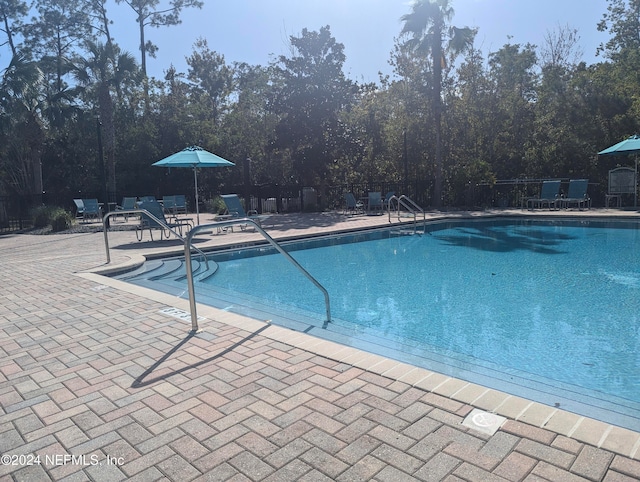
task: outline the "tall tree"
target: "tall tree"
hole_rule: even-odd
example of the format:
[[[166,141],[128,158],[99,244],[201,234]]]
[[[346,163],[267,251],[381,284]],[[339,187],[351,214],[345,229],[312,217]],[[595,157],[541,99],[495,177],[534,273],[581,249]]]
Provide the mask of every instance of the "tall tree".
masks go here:
[[[12,57],[15,58],[18,54],[18,49],[16,43],[16,35],[20,33],[23,25],[23,19],[28,13],[28,8],[27,3],[21,0],[0,0],[0,30],[7,38],[0,42],[0,47],[8,45],[11,51]]]
[[[432,97],[436,135],[435,143],[434,194],[434,206],[439,207],[442,201],[443,172],[442,149],[442,113],[443,109],[442,96],[443,69],[447,61],[466,49],[472,46],[475,35],[475,30],[468,28],[460,28],[449,25],[454,13],[449,0],[417,0],[413,3],[411,13],[405,15],[400,18],[404,23],[401,34],[411,37],[407,42],[408,47],[424,55],[430,55],[432,63],[433,75]],[[445,46],[445,37],[447,41]]]
[[[603,16],[597,27],[600,32],[608,32],[612,35],[609,41],[599,47],[598,51],[613,59],[618,55],[630,50],[636,50],[640,49],[640,0],[608,0],[607,12]]]
[[[89,54],[86,59],[81,58],[75,71],[75,75],[79,82],[86,87],[90,94],[97,100],[99,119],[106,161],[108,202],[115,202],[116,188],[116,172],[114,106],[111,90],[121,83],[126,77],[134,75],[137,68],[136,62],[132,55],[126,52],[120,52],[117,48],[113,53],[115,57],[115,63],[112,57],[112,52],[101,43],[87,42],[87,49]]]
[[[3,190],[9,186],[20,194],[34,194],[41,195],[43,190],[42,185],[41,156],[45,138],[45,130],[40,113],[44,106],[42,93],[43,73],[35,62],[27,61],[24,57],[16,56],[2,74],[0,85],[0,134],[2,141],[0,145],[0,172],[6,173],[9,182],[5,185]]]
[[[233,88],[233,71],[225,62],[224,56],[209,49],[206,39],[200,38],[195,43],[194,50],[191,56],[186,59],[189,66],[187,79],[197,86],[197,93],[201,101],[210,108],[211,117],[214,123],[217,122],[227,100]]]
[[[181,24],[180,14],[184,8],[192,7],[201,8],[203,5],[203,1],[197,0],[171,0],[168,6],[164,7],[160,6],[160,0],[116,0],[118,4],[123,2],[130,6],[135,13],[139,31],[139,46],[141,57],[141,69],[144,76],[147,76],[147,69],[146,58],[147,54],[153,58],[158,47],[146,39],[145,32],[146,27],[158,27],[176,25]]]
[[[37,0],[37,7],[38,16],[25,28],[25,42],[31,56],[40,62],[40,66],[53,85],[53,89],[57,92],[63,91],[67,86],[65,79],[72,67],[70,60],[74,54],[85,40],[90,37],[91,27],[87,11],[75,0]]]
[[[342,69],[345,61],[344,45],[337,42],[331,34],[329,26],[325,26],[318,31],[310,31],[304,29],[299,37],[291,36],[290,40],[293,53],[292,57],[280,56],[277,67],[282,80],[281,87],[274,100],[274,109],[281,117],[276,129],[276,140],[274,147],[288,152],[293,163],[293,170],[301,181],[307,185],[326,184],[328,171],[330,164],[341,157],[341,151],[344,146],[344,124],[341,118],[341,112],[350,108],[358,88],[346,78]]]
[[[538,77],[535,69],[537,58],[534,45],[528,44],[522,47],[518,44],[506,44],[499,50],[491,54],[489,58],[490,74],[496,90],[494,101],[497,112],[494,121],[497,126],[496,135],[493,140],[493,156],[491,160],[498,177],[503,179],[520,177],[525,175],[525,167],[522,162],[524,151],[531,146],[535,113],[534,109],[537,98]]]

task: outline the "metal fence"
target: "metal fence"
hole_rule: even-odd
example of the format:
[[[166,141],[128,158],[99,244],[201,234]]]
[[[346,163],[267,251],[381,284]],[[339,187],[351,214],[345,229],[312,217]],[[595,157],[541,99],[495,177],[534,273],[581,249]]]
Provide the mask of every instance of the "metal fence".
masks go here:
[[[251,186],[249,207],[260,212],[292,212],[326,210],[339,210],[345,207],[345,193],[350,192],[357,198],[367,197],[368,192],[381,192],[383,197],[389,192],[393,192],[398,196],[404,194],[409,196],[418,204],[425,208],[431,206],[431,195],[433,188],[432,180],[405,182],[397,182],[379,181],[322,186],[317,185],[309,186],[267,184],[258,186]],[[242,185],[231,189],[238,193],[242,198],[247,198],[247,190]]]
[[[32,225],[31,212],[34,207],[39,205],[43,202],[41,196],[25,195],[17,195],[15,196],[0,196],[0,233],[5,233],[18,231],[30,228]]]
[[[259,212],[293,212],[343,209],[345,205],[345,193],[350,192],[356,199],[366,197],[369,191],[380,192],[384,197],[389,191],[399,195],[405,194],[426,210],[432,206],[433,179],[426,179],[406,182],[376,181],[319,186],[312,186],[265,184],[252,186],[247,189],[244,185],[228,186],[226,192],[235,192],[242,198],[250,197],[250,201],[244,205]],[[548,179],[510,179],[487,183],[470,184],[461,192],[444,192],[444,206],[470,209],[522,207],[527,198],[538,194],[543,181]],[[96,197],[87,193],[75,196],[65,193],[57,196],[47,193],[46,195],[0,196],[0,234],[28,229],[32,226],[31,212],[33,208],[40,205],[59,206],[73,212],[73,197]],[[607,187],[598,183],[589,183],[589,192],[593,206],[603,206]],[[561,190],[565,193],[570,179],[561,178]]]

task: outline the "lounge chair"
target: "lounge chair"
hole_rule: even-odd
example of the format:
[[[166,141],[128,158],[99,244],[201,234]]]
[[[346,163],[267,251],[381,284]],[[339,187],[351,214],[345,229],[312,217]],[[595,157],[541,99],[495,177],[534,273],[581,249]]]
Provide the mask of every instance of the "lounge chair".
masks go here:
[[[175,217],[179,214],[187,214],[186,203],[186,197],[183,195],[173,195],[171,196],[163,196],[163,200],[162,202],[165,214]]]
[[[97,220],[101,220],[102,216],[102,210],[100,205],[97,199],[94,198],[90,199],[82,199],[83,209],[82,219],[85,221],[91,218],[95,218]]]
[[[383,210],[383,201],[380,192],[368,192],[368,210],[370,213],[375,212],[382,214]]]
[[[175,204],[174,206],[175,214],[187,214],[187,210],[186,197],[185,195],[176,195],[174,196],[175,200]]]
[[[636,189],[636,174],[634,168],[624,167],[619,167],[609,171],[609,175],[608,192],[605,196],[605,206],[608,207],[613,200],[617,200],[617,207],[621,207],[622,203],[622,195],[626,194],[635,195]]]
[[[117,205],[116,208],[116,212],[121,211],[127,211],[131,210],[136,209],[136,205],[137,199],[136,197],[123,197],[123,199],[121,205]],[[123,214],[125,221],[127,221],[129,216],[128,214]]]
[[[163,196],[162,203],[163,208],[166,215],[167,214],[174,215],[175,211],[175,196]]]
[[[364,214],[364,205],[361,201],[357,201],[354,196],[350,191],[344,194],[346,203],[345,208],[344,214]]]
[[[547,205],[550,210],[552,206],[557,208],[560,195],[560,181],[550,181],[543,181],[540,192],[539,197],[531,197],[526,199],[527,208],[534,209],[536,206],[541,208]]]
[[[579,209],[590,206],[590,199],[587,194],[588,184],[588,179],[574,179],[570,181],[566,197],[560,199],[561,207],[566,208],[574,205]]]
[[[76,219],[82,219],[83,217],[84,209],[84,205],[82,199],[73,199],[74,203],[76,207],[76,216],[75,214]]]
[[[227,213],[232,218],[248,218],[255,222],[261,227],[263,222],[271,216],[267,215],[259,215],[257,211],[253,210],[246,212],[240,201],[240,200],[237,194],[229,194],[225,195],[220,195],[226,207]],[[244,229],[248,226],[246,225],[241,225],[241,229]]]
[[[166,229],[168,227],[178,232],[182,237],[183,229],[190,229],[194,226],[192,219],[177,219],[173,221],[167,220],[164,215],[163,209],[159,202],[155,201],[142,201],[138,203],[138,207],[147,211],[167,226],[162,225],[145,213],[141,214],[140,224],[136,228],[136,236],[139,242],[142,240],[144,230],[148,229],[152,242],[153,238],[152,229],[160,229],[160,240],[164,237],[169,238],[171,232]]]
[[[389,202],[392,196],[393,197],[395,195],[395,191],[390,191],[386,193],[383,203],[383,210],[387,210],[389,206]]]

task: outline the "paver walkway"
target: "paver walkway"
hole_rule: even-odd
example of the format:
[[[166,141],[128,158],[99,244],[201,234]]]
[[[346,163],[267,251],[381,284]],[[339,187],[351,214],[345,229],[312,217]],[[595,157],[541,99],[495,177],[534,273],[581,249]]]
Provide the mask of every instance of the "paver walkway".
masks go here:
[[[640,480],[640,439],[632,434],[612,451],[510,418],[492,437],[460,425],[473,406],[330,357],[325,357],[277,339],[278,328],[255,321],[227,323],[229,314],[202,307],[204,333],[189,336],[189,322],[162,311],[172,307],[184,309],[184,300],[147,293],[142,287],[125,291],[79,273],[104,267],[105,255],[102,233],[39,236],[27,235],[0,235],[0,480],[174,480],[268,480],[489,481],[597,481],[616,482]],[[386,220],[363,217],[346,219],[327,215],[278,216],[269,230],[275,237],[379,223]],[[132,232],[111,232],[112,264],[122,264],[149,251],[180,248],[176,243],[136,243]],[[246,232],[201,237],[198,246],[249,240],[254,234]]]

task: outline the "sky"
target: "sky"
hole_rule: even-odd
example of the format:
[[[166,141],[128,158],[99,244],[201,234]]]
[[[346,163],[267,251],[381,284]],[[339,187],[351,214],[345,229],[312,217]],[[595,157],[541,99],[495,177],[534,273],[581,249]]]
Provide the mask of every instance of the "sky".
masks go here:
[[[195,41],[200,37],[206,38],[210,49],[224,55],[226,63],[245,62],[251,65],[265,65],[280,55],[290,55],[288,37],[300,35],[303,28],[316,31],[329,24],[333,37],[345,46],[345,73],[350,79],[362,82],[376,82],[379,77],[378,72],[393,74],[388,62],[394,43],[402,28],[401,16],[411,12],[411,0],[204,0],[203,9],[187,9],[182,12],[182,25],[147,30],[146,37],[159,47],[156,59],[147,58],[148,73],[160,79],[171,64],[180,72],[187,72],[186,57],[192,53]],[[589,64],[603,60],[595,55],[598,45],[608,40],[608,35],[598,32],[596,27],[608,7],[605,0],[451,0],[455,13],[451,24],[460,27],[478,28],[475,46],[487,54],[509,43],[542,45],[546,34],[556,31],[560,26],[578,30],[584,60]],[[139,58],[137,26],[133,12],[124,2],[118,5],[111,1],[107,10],[114,20],[113,34],[120,45]],[[167,0],[161,0],[161,5],[167,5]]]

